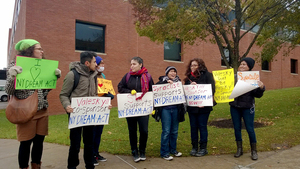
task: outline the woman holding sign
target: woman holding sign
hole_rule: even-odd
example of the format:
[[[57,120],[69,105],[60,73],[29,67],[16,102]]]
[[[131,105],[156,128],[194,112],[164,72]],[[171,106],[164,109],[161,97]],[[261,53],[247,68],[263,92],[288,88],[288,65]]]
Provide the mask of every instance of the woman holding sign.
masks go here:
[[[172,154],[177,157],[183,156],[182,155],[182,153],[177,151],[176,146],[177,148],[178,127],[180,122],[184,121],[184,119],[185,109],[183,104],[174,104],[176,105],[171,105],[159,107],[155,108],[157,109],[156,113],[161,116],[160,117],[162,125],[161,143],[160,156],[166,160],[171,160],[174,158],[173,157],[169,155]],[[168,66],[165,71],[166,75],[165,76],[161,76],[160,75],[159,80],[160,81],[155,84],[165,84],[167,83],[172,84],[181,81],[177,75],[177,70],[176,68],[172,66]]]
[[[154,84],[153,80],[151,76],[143,65],[143,60],[139,57],[133,57],[131,60],[130,72],[125,74],[122,79],[118,85],[118,93],[130,93],[134,95],[138,92],[142,92],[141,96],[136,98],[137,100],[142,98],[147,91],[152,91],[152,85]],[[148,125],[149,117],[147,114],[146,116],[126,117],[129,133],[129,137],[132,154],[135,162],[147,160],[146,159],[145,153],[148,136]],[[137,147],[137,123],[139,126],[140,137],[139,142],[139,150]]]
[[[27,122],[21,124],[17,124],[17,137],[20,142],[18,158],[19,166],[21,168],[28,168],[28,166],[30,155],[30,149],[32,142],[33,144],[31,151],[31,164],[32,168],[40,168],[41,164],[41,160],[43,149],[43,142],[45,137],[48,133],[48,111],[47,113],[48,103],[47,96],[50,90],[48,89],[38,89],[38,107],[37,112],[32,119]],[[9,95],[13,95],[19,99],[25,99],[32,95],[36,90],[15,90],[14,86],[16,75],[22,73],[22,67],[15,65],[15,61],[13,61],[8,68],[7,74],[7,78],[5,90]],[[33,58],[44,59],[44,53],[42,48],[39,42],[35,40],[31,39],[23,39],[16,44],[15,48],[20,56],[24,56]],[[60,69],[55,69],[55,76],[60,77],[61,73]]]
[[[235,138],[237,146],[237,152],[234,156],[235,158],[239,157],[243,155],[242,140],[242,133],[241,135],[242,124],[241,119],[243,118],[247,132],[249,137],[251,149],[251,156],[252,160],[257,160],[258,158],[256,147],[256,142],[257,142],[255,133],[254,128],[255,104],[255,97],[259,98],[262,97],[265,90],[265,88],[264,84],[260,81],[258,81],[258,84],[259,88],[253,90],[235,98],[234,101],[229,103],[230,105],[230,110],[233,123],[234,126]],[[246,57],[247,58],[243,58],[238,69],[240,71],[251,71],[254,66],[255,62],[252,58]]]
[[[192,149],[190,153],[191,155],[200,157],[205,155],[208,153],[207,148],[207,136],[208,138],[207,124],[210,113],[213,109],[212,106],[206,106],[196,107],[188,106],[187,111],[189,115],[191,131],[191,135]],[[213,75],[209,72],[208,71],[203,60],[199,58],[193,58],[189,63],[186,73],[185,72],[186,77],[184,80],[186,85],[207,84],[211,84],[212,90],[212,95],[214,95],[215,89],[215,82],[213,78]],[[198,148],[198,139],[199,141],[198,131],[200,132],[199,151]]]

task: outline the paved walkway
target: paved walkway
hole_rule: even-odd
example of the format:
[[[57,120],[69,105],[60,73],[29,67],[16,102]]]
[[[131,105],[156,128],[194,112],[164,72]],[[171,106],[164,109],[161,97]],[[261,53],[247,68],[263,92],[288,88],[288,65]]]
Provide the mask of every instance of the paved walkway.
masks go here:
[[[258,152],[259,158],[256,162],[250,159],[250,153],[244,153],[244,155],[239,158],[234,158],[233,154],[216,156],[212,155],[208,155],[203,157],[179,157],[175,158],[171,161],[167,161],[161,158],[148,158],[144,161],[134,163],[131,156],[118,155],[114,155],[106,153],[100,153],[109,160],[106,162],[101,162],[94,169],[186,169],[184,168],[191,169],[242,169],[263,169],[267,168],[276,169],[291,169],[300,168],[300,145],[299,145],[292,148],[285,150],[266,152]],[[70,147],[56,144],[46,143],[45,141],[44,146],[44,151],[42,161],[42,169],[65,169],[67,164],[68,148]],[[17,140],[5,139],[0,139],[0,169],[18,169],[18,163],[17,159],[19,142]],[[76,169],[84,169],[83,152],[81,149],[80,154],[80,164]]]

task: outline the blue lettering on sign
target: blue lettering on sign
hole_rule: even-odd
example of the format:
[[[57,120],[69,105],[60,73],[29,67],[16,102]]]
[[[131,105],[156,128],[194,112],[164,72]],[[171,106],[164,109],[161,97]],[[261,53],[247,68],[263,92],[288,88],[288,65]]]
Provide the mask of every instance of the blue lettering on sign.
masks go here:
[[[154,101],[155,106],[156,104],[160,104],[161,102],[161,98],[155,98]]]
[[[119,117],[130,116],[135,116],[147,114],[152,113],[150,112],[153,108],[153,106],[151,106],[147,108],[131,108],[122,110],[118,110]]]
[[[76,125],[85,124],[95,123],[95,120],[96,114],[92,114],[88,115],[78,115],[77,118]]]
[[[71,125],[76,122],[75,121],[76,116],[72,116],[71,118],[70,116],[69,123]]]
[[[185,101],[184,100],[184,96],[180,95],[175,95],[177,96],[168,96],[155,99],[154,98],[155,105],[160,104],[164,105],[165,104],[177,103]]]
[[[193,100],[206,100],[206,98],[207,100],[206,95],[193,95]]]
[[[124,110],[118,110],[119,117],[123,117],[124,115]]]
[[[103,116],[101,115],[100,114],[97,120],[97,123],[107,123],[109,115],[110,114],[105,113]]]

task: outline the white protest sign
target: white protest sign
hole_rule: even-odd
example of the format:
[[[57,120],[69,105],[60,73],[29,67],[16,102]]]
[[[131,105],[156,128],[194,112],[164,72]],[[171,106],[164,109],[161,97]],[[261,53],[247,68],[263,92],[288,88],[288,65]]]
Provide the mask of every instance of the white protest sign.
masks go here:
[[[259,71],[244,71],[242,72],[237,72],[237,75],[238,81],[243,81],[248,83],[256,87],[258,87],[258,85],[257,81],[261,80],[260,79]]]
[[[140,100],[136,100],[137,97],[141,96],[142,93],[137,93],[134,95],[129,94],[131,93],[121,94],[117,94],[118,110],[118,117],[121,118],[131,117],[138,116],[143,116],[151,114],[153,110],[153,93],[151,92],[147,92]]]
[[[111,98],[109,97],[75,97],[77,98],[72,98],[71,105],[72,109],[73,107],[73,111],[74,112],[70,113],[69,124],[68,128],[70,129],[82,126],[95,125],[103,125],[108,124],[110,111],[108,108],[111,103]]]
[[[211,84],[198,84],[194,85],[183,85],[184,90],[186,98],[187,104],[189,106],[197,107],[202,106],[213,106],[213,102],[212,89]]]
[[[251,83],[249,83],[239,80],[236,84],[229,98],[230,99],[231,99],[235,98],[239,96],[255,89],[255,88],[259,88],[255,86],[250,84]]]
[[[175,82],[177,83],[169,84],[171,83],[157,85],[153,85],[152,88],[154,103],[154,107],[158,107],[162,106],[173,105],[177,104],[184,103],[186,102],[184,92],[183,93],[182,83],[180,82]]]

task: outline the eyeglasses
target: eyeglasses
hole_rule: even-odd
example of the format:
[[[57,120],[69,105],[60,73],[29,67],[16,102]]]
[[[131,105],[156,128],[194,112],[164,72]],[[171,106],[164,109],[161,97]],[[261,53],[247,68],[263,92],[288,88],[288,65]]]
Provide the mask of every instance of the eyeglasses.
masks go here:
[[[41,48],[35,48],[35,50],[38,50],[43,51],[43,49]]]
[[[198,65],[192,65],[189,67],[198,67]]]

